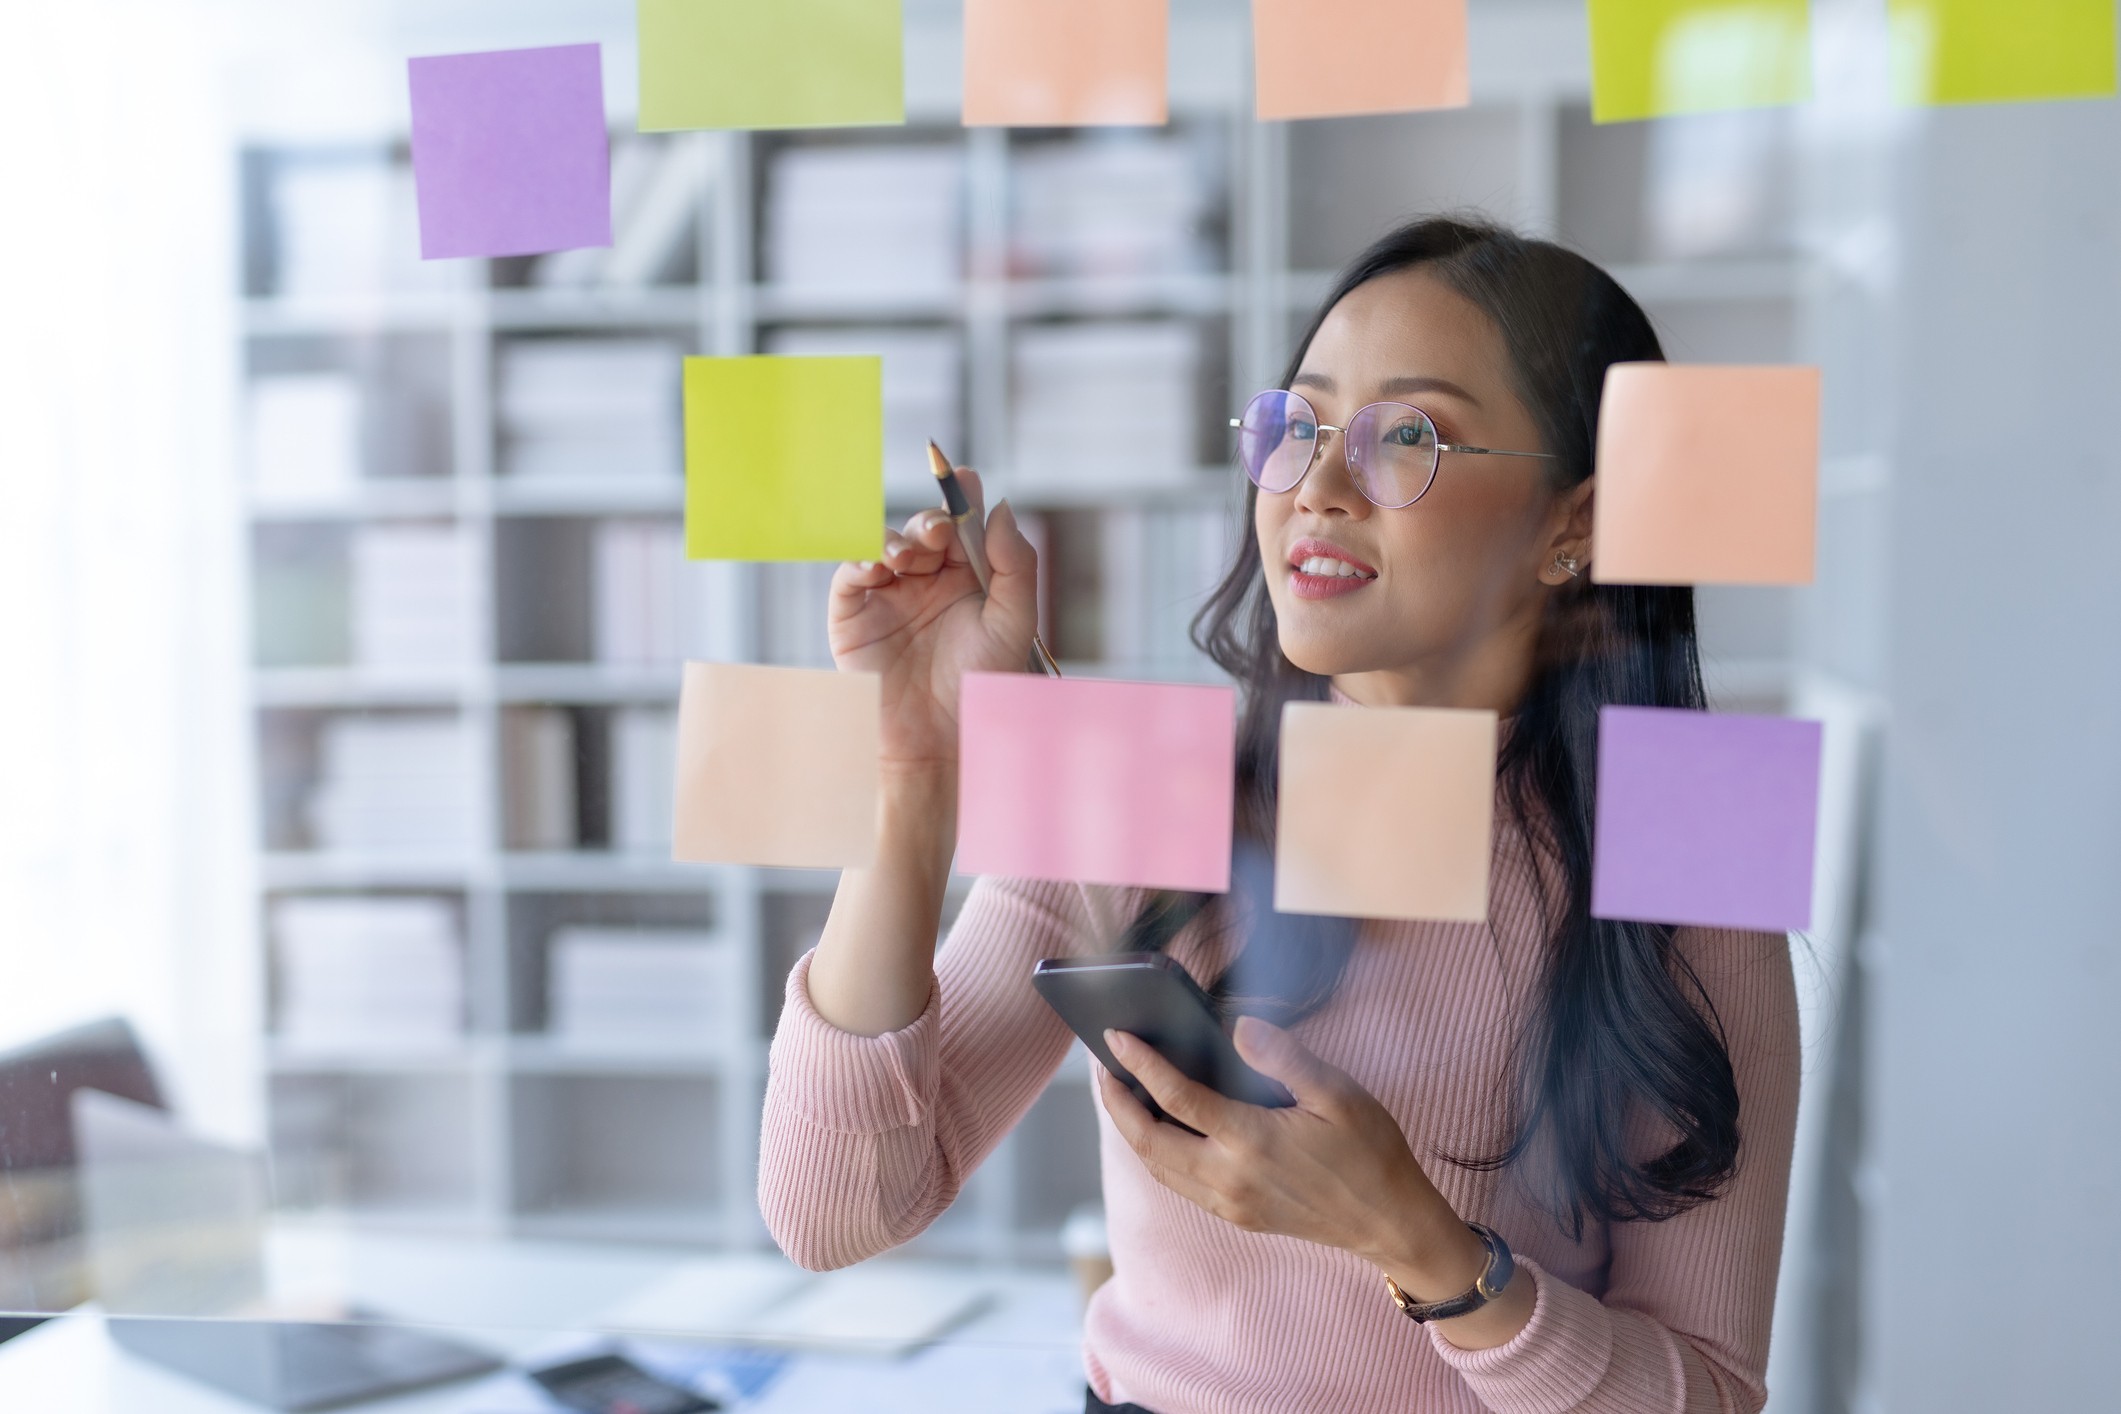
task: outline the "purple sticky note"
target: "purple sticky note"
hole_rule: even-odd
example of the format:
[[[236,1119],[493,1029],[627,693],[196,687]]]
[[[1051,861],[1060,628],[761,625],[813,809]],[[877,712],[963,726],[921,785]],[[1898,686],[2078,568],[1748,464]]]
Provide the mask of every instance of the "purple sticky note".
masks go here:
[[[538,254],[612,244],[609,157],[598,44],[575,45],[409,59],[411,144],[424,259]]]
[[[1817,722],[1657,708],[1608,707],[1601,710],[1591,911],[1594,917],[1779,931],[1809,927],[1821,764],[1821,727]]]
[[[1229,888],[1234,778],[1235,699],[1228,688],[1070,679],[1062,681],[1025,674],[966,675],[960,692],[960,802],[958,868],[967,873],[1214,892]]]

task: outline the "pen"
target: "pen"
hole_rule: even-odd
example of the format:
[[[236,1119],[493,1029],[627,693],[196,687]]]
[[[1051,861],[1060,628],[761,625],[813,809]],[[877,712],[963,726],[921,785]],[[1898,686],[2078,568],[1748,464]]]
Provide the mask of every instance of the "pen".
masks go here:
[[[983,524],[975,514],[949,460],[932,439],[927,445],[931,470],[939,484],[946,509],[966,553],[966,557],[983,594],[990,592],[991,570],[985,553]],[[1029,669],[1057,678],[1061,676],[1057,663],[1034,628]]]

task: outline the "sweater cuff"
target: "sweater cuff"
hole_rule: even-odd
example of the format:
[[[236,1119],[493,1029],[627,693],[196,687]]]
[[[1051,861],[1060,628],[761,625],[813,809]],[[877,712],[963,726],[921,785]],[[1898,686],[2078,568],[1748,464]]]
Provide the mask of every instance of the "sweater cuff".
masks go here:
[[[1445,1362],[1457,1370],[1473,1393],[1492,1410],[1521,1414],[1559,1414],[1577,1408],[1604,1379],[1612,1357],[1613,1334],[1610,1314],[1596,1298],[1548,1274],[1533,1261],[1519,1257],[1516,1267],[1535,1282],[1535,1305],[1526,1326],[1504,1345],[1484,1350],[1464,1350],[1452,1344],[1434,1325],[1429,1328],[1433,1346]]]
[[[816,1127],[846,1134],[873,1134],[925,1124],[939,1086],[939,989],[933,983],[923,1012],[903,1029],[866,1037],[834,1026],[816,1011],[806,985],[814,951],[804,953],[789,972],[782,1013],[770,1048],[768,1087],[776,1103],[785,1105]]]

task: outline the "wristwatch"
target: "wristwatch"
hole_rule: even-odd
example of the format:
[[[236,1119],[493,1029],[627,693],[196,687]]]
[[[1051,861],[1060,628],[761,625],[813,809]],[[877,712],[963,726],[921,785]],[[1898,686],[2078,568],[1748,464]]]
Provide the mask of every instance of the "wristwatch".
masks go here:
[[[1391,1298],[1401,1312],[1418,1323],[1461,1316],[1477,1310],[1499,1297],[1514,1275],[1515,1264],[1510,1248],[1496,1232],[1480,1224],[1468,1222],[1467,1226],[1481,1239],[1488,1252],[1487,1264],[1470,1288],[1458,1296],[1430,1303],[1414,1302],[1388,1274],[1386,1284]]]

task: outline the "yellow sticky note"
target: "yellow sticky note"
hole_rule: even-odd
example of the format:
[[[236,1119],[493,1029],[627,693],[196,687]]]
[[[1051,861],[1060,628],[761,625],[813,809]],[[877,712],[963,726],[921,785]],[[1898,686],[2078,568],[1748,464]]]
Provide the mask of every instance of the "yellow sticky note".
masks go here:
[[[1804,101],[1811,96],[1809,0],[1588,0],[1594,122],[1605,123],[1680,114],[1781,105]]]
[[[1288,119],[1411,111],[1465,106],[1469,101],[1466,0],[1253,0],[1256,112],[1260,119]]]
[[[1167,117],[1168,0],[964,0],[963,120],[968,126],[1161,125]]]
[[[1293,702],[1285,707],[1281,725],[1274,908],[1279,911],[1337,916],[1480,922],[1487,918],[1499,723],[1495,712],[1428,708],[1376,708]]]
[[[1598,583],[1795,585],[1812,582],[1815,558],[1821,381],[1819,369],[1799,366],[1680,366],[1657,362],[1612,365],[1603,390],[1596,453],[1592,577]]]
[[[901,0],[637,0],[640,90],[638,127],[642,131],[775,128],[893,124],[905,121]]]
[[[1948,104],[2114,96],[2117,90],[2115,0],[1888,0],[1895,97],[1908,104]]]
[[[876,357],[687,357],[683,372],[686,478],[686,548],[691,559],[794,560],[875,560],[883,553],[883,516],[881,360]]]
[[[872,674],[740,664],[692,662],[685,665],[680,697],[673,858],[682,861],[777,867],[862,867],[875,860],[880,771],[881,679]]]

